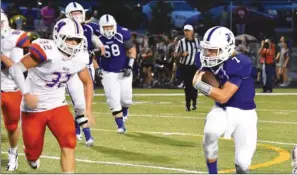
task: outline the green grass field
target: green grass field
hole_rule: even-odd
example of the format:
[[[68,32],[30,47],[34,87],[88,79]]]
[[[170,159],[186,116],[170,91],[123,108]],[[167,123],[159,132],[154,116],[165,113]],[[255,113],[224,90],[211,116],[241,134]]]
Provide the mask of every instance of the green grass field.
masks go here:
[[[104,96],[96,96],[94,99],[93,109],[97,124],[92,129],[92,133],[95,139],[95,145],[92,147],[86,147],[83,141],[77,144],[76,151],[76,173],[206,173],[207,169],[205,163],[202,147],[202,137],[205,118],[206,115],[213,105],[213,101],[204,96],[199,96],[198,109],[197,111],[186,112],[184,106],[184,96],[175,94],[182,94],[184,90],[146,89],[135,89],[133,94],[147,94],[149,95],[134,96],[134,100],[135,104],[130,108],[129,120],[126,124],[128,130],[125,135],[120,135],[116,134],[116,125],[113,118],[110,113]],[[258,126],[258,146],[252,162],[251,173],[291,173],[291,150],[297,141],[297,95],[280,95],[276,96],[272,94],[268,96],[256,96],[257,111],[259,119]],[[41,167],[37,170],[33,170],[28,166],[23,153],[22,138],[20,138],[19,149],[19,167],[16,173],[60,173],[60,164],[58,159],[60,150],[57,142],[47,128],[45,140],[44,148],[41,160]],[[220,173],[234,173],[234,141],[221,139],[219,144],[219,167]],[[7,157],[6,153],[9,147],[4,126],[2,124],[2,165],[1,172],[6,173],[5,167],[7,163]],[[275,92],[284,93],[297,92],[297,89],[276,89]],[[172,94],[168,96],[155,95],[152,94],[167,94]],[[96,94],[102,94],[102,90],[96,90]]]

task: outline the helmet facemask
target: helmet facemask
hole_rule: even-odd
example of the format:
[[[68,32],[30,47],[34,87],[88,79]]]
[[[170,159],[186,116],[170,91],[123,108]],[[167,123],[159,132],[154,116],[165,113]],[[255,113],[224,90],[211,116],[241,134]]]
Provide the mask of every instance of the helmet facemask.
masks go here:
[[[66,59],[71,59],[76,53],[84,49],[85,49],[86,43],[86,39],[83,33],[83,30],[81,26],[74,20],[67,18],[61,20],[55,25],[53,33],[53,38],[58,47],[60,51],[67,55],[69,57]]]
[[[203,66],[204,67],[214,67],[219,65],[225,61],[229,58],[229,53],[225,51],[227,50],[226,48],[212,47],[207,46],[207,45],[202,44],[201,43],[202,49],[200,56],[201,63]]]
[[[110,25],[108,26],[103,26],[103,32],[104,30],[103,34],[105,37],[110,38],[114,36],[115,34],[115,29],[114,31],[115,26],[114,25]]]
[[[69,56],[73,56],[84,48],[84,38],[74,37],[69,36],[61,34],[60,35],[60,41],[58,47],[60,50]],[[70,41],[75,40],[77,44],[78,45],[70,44],[69,41],[72,42]]]
[[[78,10],[76,11],[74,11],[70,12],[70,17],[80,23],[83,23],[85,20],[85,18],[82,11]]]

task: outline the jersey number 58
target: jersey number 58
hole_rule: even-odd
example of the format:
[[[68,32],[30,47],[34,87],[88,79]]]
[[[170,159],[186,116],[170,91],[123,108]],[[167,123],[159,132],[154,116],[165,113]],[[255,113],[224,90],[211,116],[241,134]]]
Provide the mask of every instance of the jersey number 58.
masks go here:
[[[111,56],[115,57],[120,55],[121,54],[120,51],[119,46],[116,44],[111,44],[113,45],[108,46],[110,45],[105,45],[105,58],[110,58]]]

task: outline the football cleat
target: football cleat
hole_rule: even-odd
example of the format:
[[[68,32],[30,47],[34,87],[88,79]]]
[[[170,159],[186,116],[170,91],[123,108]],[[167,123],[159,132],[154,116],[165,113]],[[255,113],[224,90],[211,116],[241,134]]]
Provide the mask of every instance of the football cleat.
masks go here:
[[[90,139],[86,141],[86,146],[89,147],[93,146],[94,144],[94,139],[91,137]]]
[[[120,128],[118,128],[117,133],[120,134],[124,134],[126,132],[126,128],[124,127]]]
[[[35,161],[29,161],[28,159],[28,162],[29,166],[33,169],[38,169],[40,166],[40,160],[38,159]]]
[[[10,152],[10,149],[8,152],[8,163],[6,167],[6,170],[9,171],[13,171],[17,169],[18,167],[18,156],[17,152],[16,154]]]

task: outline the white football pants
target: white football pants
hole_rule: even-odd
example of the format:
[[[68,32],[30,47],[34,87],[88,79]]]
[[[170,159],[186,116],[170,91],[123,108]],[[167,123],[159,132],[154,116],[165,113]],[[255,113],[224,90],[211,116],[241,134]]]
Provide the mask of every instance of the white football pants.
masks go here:
[[[83,84],[78,75],[79,74],[75,74],[67,83],[67,88],[72,101],[73,105],[75,109],[84,110],[86,106],[84,92]],[[94,80],[94,78],[93,78],[95,73],[93,64],[90,65],[86,67],[88,68],[92,80]]]
[[[103,71],[102,79],[101,81],[104,88],[105,93],[108,105],[112,113],[113,112],[122,110],[122,107],[128,107],[133,104],[132,97],[132,80],[133,76],[132,74],[128,77],[123,77],[123,72],[119,73],[109,72]]]
[[[257,123],[258,119],[257,114],[255,110],[243,110],[236,108],[230,107],[226,107],[226,110],[216,106],[214,106],[207,116],[204,131],[203,145],[205,157],[207,159],[217,159],[218,155],[218,141],[219,137],[225,134],[225,138],[230,139],[232,134],[234,136],[235,146],[235,164],[245,169],[247,169],[251,164],[252,158],[254,153],[256,149],[257,139]]]

